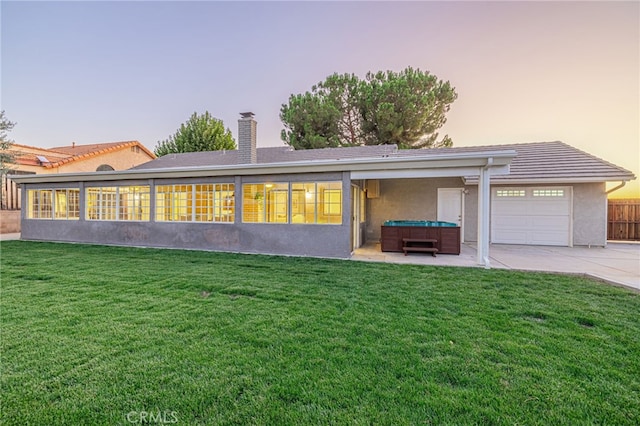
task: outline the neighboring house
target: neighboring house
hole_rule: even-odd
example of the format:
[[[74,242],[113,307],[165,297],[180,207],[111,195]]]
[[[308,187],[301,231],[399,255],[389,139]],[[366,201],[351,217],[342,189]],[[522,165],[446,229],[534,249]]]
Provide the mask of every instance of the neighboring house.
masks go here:
[[[256,122],[248,112],[239,121],[239,150],[167,155],[125,171],[96,174],[82,173],[41,176],[15,176],[24,188],[23,202],[28,206],[23,215],[23,239],[199,249],[224,251],[349,258],[353,250],[367,241],[379,241],[384,220],[435,220],[455,222],[461,227],[462,240],[478,242],[478,263],[488,265],[489,242],[500,243],[556,245],[606,245],[607,196],[605,182],[626,182],[636,177],[630,172],[560,142],[552,142],[422,150],[400,150],[390,145],[296,151],[288,147],[256,148]]]
[[[48,148],[40,148],[17,144],[12,144],[11,150],[14,154],[16,159],[15,170],[25,172],[32,172],[38,174],[125,170],[157,158],[154,154],[137,141],[122,141],[116,142],[82,145],[74,144],[67,146]]]
[[[155,155],[138,141],[124,141],[117,142],[82,145],[73,144],[69,146],[50,148],[40,148],[13,143],[10,150],[14,155],[15,163],[10,166],[13,174],[41,174],[102,171],[125,170],[145,162],[155,159]],[[2,226],[0,228],[1,233],[20,231],[20,219],[18,211],[21,205],[19,190],[11,180],[2,175],[0,209]]]

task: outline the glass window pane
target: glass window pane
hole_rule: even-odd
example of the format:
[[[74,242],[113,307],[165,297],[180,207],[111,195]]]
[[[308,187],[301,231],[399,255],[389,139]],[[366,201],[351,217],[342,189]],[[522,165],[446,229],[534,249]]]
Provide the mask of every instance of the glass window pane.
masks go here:
[[[256,223],[265,222],[265,184],[243,184],[243,197],[242,206],[243,222],[252,223]]]
[[[302,223],[311,224],[316,223],[316,183],[292,183],[291,208],[291,223]]]
[[[288,223],[289,187],[288,183],[270,183],[265,184],[266,196],[266,207],[267,217],[266,221],[272,223]]]

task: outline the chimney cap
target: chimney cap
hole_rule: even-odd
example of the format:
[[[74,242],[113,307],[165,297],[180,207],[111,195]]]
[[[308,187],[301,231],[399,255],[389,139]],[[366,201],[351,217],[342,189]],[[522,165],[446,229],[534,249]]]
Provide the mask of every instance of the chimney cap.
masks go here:
[[[243,117],[241,118],[252,118],[254,117],[254,113],[252,112],[242,112],[239,114]]]

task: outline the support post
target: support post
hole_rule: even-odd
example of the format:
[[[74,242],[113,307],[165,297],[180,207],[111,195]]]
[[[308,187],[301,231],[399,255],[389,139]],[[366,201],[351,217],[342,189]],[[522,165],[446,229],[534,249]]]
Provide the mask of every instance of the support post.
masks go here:
[[[478,187],[478,221],[477,256],[477,263],[488,269],[490,268],[489,251],[489,231],[490,209],[490,169],[493,163],[493,158],[488,158],[486,166],[480,168]]]

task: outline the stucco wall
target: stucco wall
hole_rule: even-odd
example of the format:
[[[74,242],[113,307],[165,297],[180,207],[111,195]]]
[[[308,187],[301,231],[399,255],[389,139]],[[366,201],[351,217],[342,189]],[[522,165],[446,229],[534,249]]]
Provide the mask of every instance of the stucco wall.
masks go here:
[[[62,165],[56,169],[43,169],[37,173],[67,173],[89,171],[95,171],[100,166],[104,164],[108,164],[115,170],[126,170],[138,165],[153,160],[144,151],[135,147],[126,147],[122,149],[70,162]]]
[[[366,241],[376,241],[380,239],[381,226],[385,220],[437,220],[437,188],[459,188],[463,186],[460,178],[417,178],[413,179],[388,179],[380,180],[380,197],[368,199],[368,216],[366,234]]]
[[[465,186],[466,193],[464,203],[464,219],[463,217],[464,225],[464,242],[477,242],[478,222],[478,217],[477,213],[478,209],[478,186]]]
[[[226,178],[155,180],[117,182],[118,185],[150,185],[152,194],[156,185],[183,183],[234,182],[236,190],[236,202],[235,223],[154,222],[153,202],[151,210],[151,220],[147,222],[109,221],[87,221],[84,217],[84,196],[80,197],[81,220],[35,220],[22,218],[22,239],[122,245],[198,249],[220,251],[347,258],[351,255],[350,201],[349,194],[351,190],[348,173],[329,173],[324,174],[237,177]],[[241,189],[243,183],[328,181],[341,179],[343,190],[342,225],[253,223],[242,223],[242,202]],[[80,182],[50,185],[27,185],[26,189],[80,186],[83,195],[85,185]],[[109,185],[117,184],[111,181]]]
[[[607,207],[607,197],[604,183],[590,183],[586,184],[573,184],[573,244],[580,246],[591,245],[602,246],[606,245]]]

